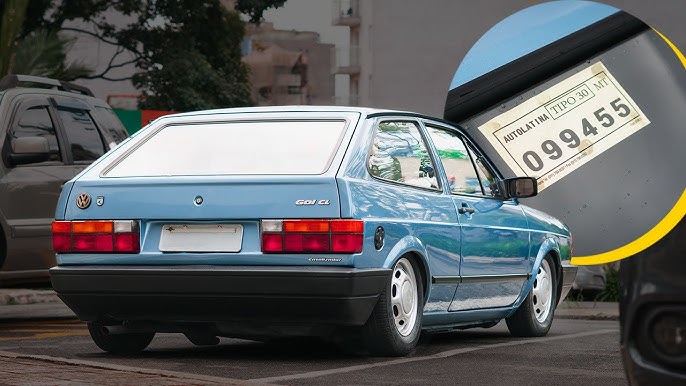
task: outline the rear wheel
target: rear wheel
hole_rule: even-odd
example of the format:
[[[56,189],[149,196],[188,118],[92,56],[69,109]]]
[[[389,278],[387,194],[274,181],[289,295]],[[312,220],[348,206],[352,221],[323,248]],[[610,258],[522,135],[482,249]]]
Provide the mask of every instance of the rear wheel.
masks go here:
[[[92,339],[100,349],[115,354],[135,354],[145,349],[150,343],[156,333],[138,333],[112,334],[112,335],[104,333],[102,325],[97,323],[88,323],[88,329]]]
[[[416,346],[420,333],[424,300],[423,295],[423,286],[420,273],[415,263],[406,257],[402,257],[394,265],[391,279],[381,295],[373,312],[363,329],[362,337],[365,345],[370,354],[382,356],[402,356],[408,354]]]
[[[557,280],[555,272],[552,268],[554,264],[550,256],[546,256],[542,261],[535,278],[533,287],[516,312],[510,317],[506,319],[507,326],[512,335],[526,337],[534,337],[546,335],[552,324],[556,300],[556,296]]]

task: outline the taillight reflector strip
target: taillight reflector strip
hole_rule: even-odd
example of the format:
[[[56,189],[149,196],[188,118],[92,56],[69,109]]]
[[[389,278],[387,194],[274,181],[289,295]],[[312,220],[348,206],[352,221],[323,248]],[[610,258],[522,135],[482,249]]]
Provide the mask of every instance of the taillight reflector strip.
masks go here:
[[[290,220],[262,220],[261,224],[262,236],[262,253],[344,253],[349,254],[362,252],[364,238],[364,224],[363,220],[339,219]]]
[[[328,233],[330,230],[330,220],[283,220],[283,231],[287,233]]]
[[[58,253],[140,253],[140,239],[139,222],[135,220],[93,220],[91,221],[53,221],[52,230],[53,250]]]

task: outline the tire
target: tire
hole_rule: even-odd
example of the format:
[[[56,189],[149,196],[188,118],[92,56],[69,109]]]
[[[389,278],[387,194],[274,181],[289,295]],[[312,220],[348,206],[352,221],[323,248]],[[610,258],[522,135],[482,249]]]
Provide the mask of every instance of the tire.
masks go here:
[[[362,329],[362,341],[367,350],[371,355],[380,356],[404,356],[411,352],[415,347],[420,336],[424,301],[423,285],[420,273],[415,263],[406,257],[401,257],[393,267],[391,279],[381,294],[377,303],[370,317]]]
[[[542,261],[537,273],[534,284],[529,293],[522,303],[513,315],[506,319],[507,326],[512,335],[520,337],[538,337],[546,335],[550,329],[552,324],[556,302],[557,277],[553,268],[555,265],[550,256],[546,256]]]
[[[107,335],[102,332],[102,325],[97,323],[88,323],[88,329],[92,339],[98,347],[104,351],[115,354],[135,354],[145,349],[150,343],[156,333],[134,333]]]

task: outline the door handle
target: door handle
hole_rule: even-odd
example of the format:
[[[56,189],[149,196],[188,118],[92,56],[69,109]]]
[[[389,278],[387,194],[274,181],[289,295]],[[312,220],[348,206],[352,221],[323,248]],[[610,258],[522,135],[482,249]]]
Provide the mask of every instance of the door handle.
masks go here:
[[[463,202],[461,205],[462,206],[458,208],[458,213],[461,214],[473,214],[475,211],[475,209],[468,206],[468,204]]]

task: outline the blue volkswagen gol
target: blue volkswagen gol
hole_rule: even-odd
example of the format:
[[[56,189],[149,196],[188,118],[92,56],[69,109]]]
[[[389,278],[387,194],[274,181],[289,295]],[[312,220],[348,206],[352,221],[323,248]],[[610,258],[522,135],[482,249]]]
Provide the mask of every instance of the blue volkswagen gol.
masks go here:
[[[519,204],[517,199],[536,195],[536,182],[530,178],[504,178],[462,130],[443,121],[412,113],[355,108],[325,107],[282,107],[215,110],[161,117],[117,147],[65,185],[57,207],[52,237],[59,265],[50,270],[54,289],[79,318],[87,322],[92,338],[101,349],[115,353],[134,353],[147,347],[156,332],[182,332],[194,345],[217,344],[218,336],[260,338],[271,336],[355,336],[372,355],[405,355],[415,347],[421,331],[493,326],[503,318],[515,336],[544,336],[550,329],[555,309],[574,281],[575,269],[569,265],[572,238],[566,226],[551,216]]]

